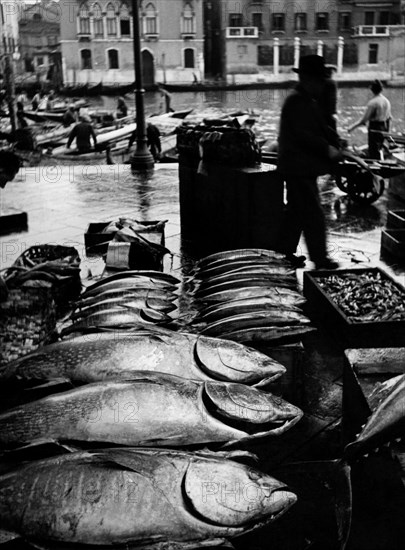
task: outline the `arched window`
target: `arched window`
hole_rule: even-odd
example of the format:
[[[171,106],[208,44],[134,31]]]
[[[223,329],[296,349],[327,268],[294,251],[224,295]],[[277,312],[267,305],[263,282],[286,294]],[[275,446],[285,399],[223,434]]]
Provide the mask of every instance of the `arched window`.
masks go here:
[[[113,4],[109,3],[107,6],[106,12],[107,34],[109,36],[116,36],[117,34],[117,20],[116,15]]]
[[[87,3],[82,3],[79,12],[79,33],[84,34],[90,34],[90,20],[89,11]]]
[[[93,20],[94,28],[94,36],[97,38],[104,37],[104,29],[103,18],[102,9],[100,5],[101,4],[95,3],[92,7]]]
[[[187,68],[195,68],[195,62],[194,49],[192,48],[186,48],[184,51],[184,67]]]
[[[114,49],[109,49],[108,52],[108,68],[111,69],[119,69],[119,57],[118,50]]]
[[[80,51],[81,57],[81,68],[84,69],[92,69],[92,54],[91,50],[87,49],[84,49]]]
[[[144,34],[158,34],[157,12],[154,5],[152,3],[148,3],[145,8],[143,20]]]
[[[194,34],[196,31],[195,26],[196,28],[195,19],[195,13],[191,4],[190,3],[186,3],[183,10],[181,22],[181,27],[182,25],[181,32],[184,34]]]
[[[131,32],[130,29],[130,20],[129,11],[128,7],[126,3],[121,4],[120,17],[120,30],[121,36],[130,36]]]

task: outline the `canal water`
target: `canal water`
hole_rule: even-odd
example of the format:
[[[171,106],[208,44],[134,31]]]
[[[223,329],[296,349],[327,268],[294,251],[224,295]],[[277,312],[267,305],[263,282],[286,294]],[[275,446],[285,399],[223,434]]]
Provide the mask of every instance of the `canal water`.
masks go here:
[[[276,137],[281,107],[290,90],[284,89],[266,89],[251,90],[196,92],[172,93],[172,109],[179,110],[194,108],[193,113],[186,118],[196,122],[204,117],[214,117],[224,113],[231,113],[239,111],[251,112],[258,118],[254,127],[258,139],[271,139]],[[359,146],[367,143],[367,131],[365,127],[360,127],[348,136],[345,129],[362,116],[367,102],[373,96],[367,87],[341,87],[338,92],[338,98],[339,132],[342,137],[348,138],[351,145]],[[405,131],[405,87],[400,88],[385,88],[384,93],[391,102],[393,119],[390,131],[399,133]],[[162,112],[162,100],[159,92],[145,92],[145,109],[146,115]],[[116,98],[106,97],[95,98],[92,102],[104,108],[115,109],[116,105]],[[133,96],[127,95],[126,100],[130,108]]]

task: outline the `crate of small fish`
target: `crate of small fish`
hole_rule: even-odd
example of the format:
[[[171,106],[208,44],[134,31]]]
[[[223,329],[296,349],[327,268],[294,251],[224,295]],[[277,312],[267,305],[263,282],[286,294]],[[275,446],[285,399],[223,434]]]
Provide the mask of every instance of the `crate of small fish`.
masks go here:
[[[316,271],[304,273],[304,294],[307,299],[312,314],[326,323],[329,328],[344,344],[353,347],[396,347],[405,345],[405,288],[382,270],[378,268],[367,268],[332,271]]]

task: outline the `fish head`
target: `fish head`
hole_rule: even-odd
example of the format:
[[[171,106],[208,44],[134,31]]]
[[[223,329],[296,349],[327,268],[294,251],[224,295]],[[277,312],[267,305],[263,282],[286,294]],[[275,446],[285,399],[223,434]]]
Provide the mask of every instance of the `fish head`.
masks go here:
[[[268,435],[279,435],[285,432],[302,418],[303,412],[298,408],[279,397],[252,387],[242,384],[214,382],[205,382],[205,396],[204,402],[207,409],[218,419],[251,434],[264,432]]]
[[[232,382],[238,382],[248,384],[263,385],[274,381],[286,372],[285,367],[273,359],[258,351],[238,343],[223,339],[199,336],[194,347],[194,358],[198,366],[205,374],[214,379]]]
[[[388,445],[395,441],[400,439],[405,436],[405,375],[402,375],[389,393],[380,403],[368,420],[363,429],[354,442],[347,445],[344,451],[344,458],[347,460],[353,460],[376,450],[381,446]]]
[[[191,462],[185,475],[183,487],[186,500],[192,510],[204,521],[219,526],[247,531],[253,528],[259,523],[268,523],[275,520],[289,509],[297,500],[296,495],[283,483],[266,474],[248,466],[229,460],[196,460]]]

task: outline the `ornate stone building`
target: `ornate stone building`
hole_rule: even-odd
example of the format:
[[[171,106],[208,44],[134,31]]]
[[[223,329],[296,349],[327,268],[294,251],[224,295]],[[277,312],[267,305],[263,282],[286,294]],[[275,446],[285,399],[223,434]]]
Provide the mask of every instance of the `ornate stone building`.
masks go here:
[[[64,4],[61,25],[61,40],[64,80],[65,84],[82,83],[112,85],[119,83],[129,83],[134,81],[133,28],[132,21],[132,1],[118,0],[78,0]],[[139,13],[141,33],[141,48],[145,87],[149,87],[159,82],[172,82],[176,81],[193,82],[194,74],[200,80],[204,73],[203,48],[203,0],[141,0]]]

